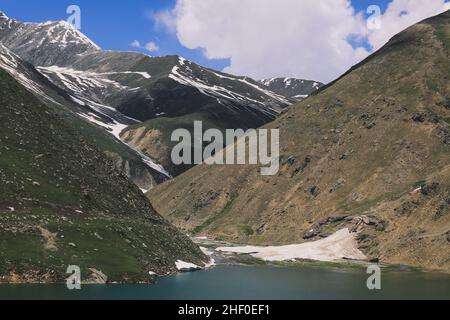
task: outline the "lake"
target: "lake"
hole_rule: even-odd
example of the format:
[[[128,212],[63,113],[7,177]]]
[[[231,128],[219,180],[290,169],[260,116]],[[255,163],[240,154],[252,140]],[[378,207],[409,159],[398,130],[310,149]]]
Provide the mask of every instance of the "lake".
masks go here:
[[[219,266],[208,270],[192,273],[184,273],[160,278],[155,285],[118,285],[84,286],[78,291],[68,291],[64,285],[0,285],[0,299],[128,299],[151,300],[208,300],[217,299],[221,300],[266,299],[282,300],[303,299],[445,299],[450,300],[450,275],[425,273],[408,271],[382,271],[382,289],[378,291],[368,291],[366,284],[368,276],[363,269],[348,269],[313,267],[223,266]]]

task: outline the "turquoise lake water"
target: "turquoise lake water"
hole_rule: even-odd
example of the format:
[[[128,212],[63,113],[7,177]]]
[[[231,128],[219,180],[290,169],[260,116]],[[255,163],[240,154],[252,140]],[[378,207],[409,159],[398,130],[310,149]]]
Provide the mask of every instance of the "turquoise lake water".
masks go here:
[[[84,285],[80,291],[70,291],[63,285],[0,285],[0,299],[129,299],[152,300],[207,300],[211,299],[228,300],[257,299],[365,299],[443,299],[450,300],[450,275],[445,275],[406,271],[382,271],[382,289],[374,291],[367,290],[366,281],[369,276],[361,269],[344,269],[305,267],[220,266],[209,270],[191,273],[186,273],[160,278],[155,285],[112,285],[92,286]]]

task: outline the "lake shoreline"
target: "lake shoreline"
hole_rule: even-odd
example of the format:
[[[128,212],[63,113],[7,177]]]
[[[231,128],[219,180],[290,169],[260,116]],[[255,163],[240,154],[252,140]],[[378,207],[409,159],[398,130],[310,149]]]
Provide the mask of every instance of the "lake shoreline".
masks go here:
[[[328,238],[296,245],[278,246],[260,246],[240,245],[227,242],[211,240],[205,237],[197,237],[191,238],[211,260],[204,266],[198,266],[191,263],[178,260],[176,264],[177,271],[162,275],[157,274],[152,272],[148,274],[148,281],[126,281],[118,282],[114,281],[103,283],[81,282],[85,285],[104,285],[155,284],[162,278],[173,276],[184,273],[199,272],[217,267],[232,266],[290,268],[296,268],[311,267],[347,270],[366,269],[370,265],[377,265],[383,270],[402,272],[418,272],[426,274],[433,274],[450,275],[450,271],[442,270],[425,269],[417,266],[392,264],[370,261],[357,252],[356,242],[352,240],[354,236],[347,229],[343,229]],[[0,278],[0,285],[36,285],[65,284],[65,280],[57,281],[37,281],[31,277],[24,275],[13,274],[9,282],[7,277]],[[339,256],[339,250],[356,254],[349,257]],[[330,245],[334,249],[338,248],[338,252],[329,252]],[[312,259],[307,256],[313,252],[312,256],[318,257],[318,259]],[[344,241],[345,245],[341,246],[339,242]]]

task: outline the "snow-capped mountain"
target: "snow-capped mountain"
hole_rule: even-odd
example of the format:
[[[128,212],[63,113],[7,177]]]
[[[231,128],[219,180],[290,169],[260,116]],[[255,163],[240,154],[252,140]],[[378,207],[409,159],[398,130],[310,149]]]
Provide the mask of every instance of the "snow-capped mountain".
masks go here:
[[[151,57],[141,53],[105,51],[101,49],[86,36],[66,22],[25,23],[9,18],[0,12],[0,42],[19,57],[30,63],[50,82],[65,93],[72,107],[81,118],[95,125],[105,129],[119,139],[122,131],[128,127],[144,122],[161,118],[172,119],[175,124],[179,118],[193,115],[209,121],[218,129],[233,128],[255,128],[274,120],[280,112],[293,102],[292,95],[285,95],[282,91],[274,92],[271,87],[246,77],[238,77],[202,67],[179,56]],[[153,157],[145,150],[140,150],[154,169],[165,175],[171,176],[166,170],[149,159]]]
[[[71,62],[73,56],[90,51],[95,51],[101,49],[83,34],[64,21],[60,21],[41,23],[24,23],[7,17],[4,13],[0,12],[0,38],[3,44],[12,49],[25,60],[40,66],[63,65]]]
[[[191,112],[173,101],[166,93],[175,89],[182,96],[181,88],[188,92],[194,89],[202,96],[202,105],[196,105],[195,108],[213,103],[232,108],[234,113],[240,107],[255,113],[260,117],[273,119],[282,109],[289,105],[290,101],[283,96],[261,87],[259,83],[250,79],[223,74],[197,65],[182,58],[173,56],[158,58],[151,58],[141,53],[103,51],[88,38],[66,22],[25,23],[19,22],[2,14],[0,18],[0,41],[24,59],[30,62],[56,84],[64,88],[76,98],[114,107],[126,115],[144,121],[161,115],[174,116]],[[175,101],[182,97],[175,97]]]
[[[260,81],[267,89],[283,96],[296,100],[302,100],[304,99],[324,86],[324,84],[316,81],[307,80],[292,78],[272,78],[270,79],[265,79]]]

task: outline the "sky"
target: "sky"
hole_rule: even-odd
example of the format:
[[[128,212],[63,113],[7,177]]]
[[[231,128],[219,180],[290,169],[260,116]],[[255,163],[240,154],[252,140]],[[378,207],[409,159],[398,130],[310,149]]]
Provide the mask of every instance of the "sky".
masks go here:
[[[81,10],[81,30],[104,50],[140,51],[153,56],[180,55],[201,65],[239,75],[244,75],[259,79],[282,76],[294,77],[329,82],[382,46],[394,35],[409,26],[423,19],[450,9],[450,0],[212,0],[131,0],[125,1],[107,0],[0,0],[0,11],[4,11],[8,16],[24,22],[42,22],[50,20],[66,20],[71,15],[66,12],[69,5],[77,5]]]

